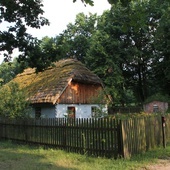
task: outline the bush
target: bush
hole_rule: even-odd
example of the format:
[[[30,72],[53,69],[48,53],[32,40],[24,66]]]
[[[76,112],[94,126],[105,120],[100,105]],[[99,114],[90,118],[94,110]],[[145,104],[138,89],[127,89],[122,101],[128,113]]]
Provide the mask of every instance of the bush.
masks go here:
[[[0,89],[0,102],[1,100],[0,109],[0,116],[3,117],[14,118],[18,118],[27,117],[29,114],[29,101],[28,103],[27,98],[24,91],[20,89],[18,84],[13,82],[12,82],[5,85]]]

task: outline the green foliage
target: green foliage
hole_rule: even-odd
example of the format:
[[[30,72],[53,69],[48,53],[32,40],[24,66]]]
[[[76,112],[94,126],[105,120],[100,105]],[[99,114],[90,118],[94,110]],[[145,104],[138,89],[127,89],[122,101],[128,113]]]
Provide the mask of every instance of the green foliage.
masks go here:
[[[12,82],[5,85],[0,89],[0,102],[1,100],[0,109],[0,115],[1,117],[16,118],[21,118],[28,117],[29,111],[29,102],[27,102],[27,97],[24,92],[19,87],[17,83],[14,83]]]
[[[23,71],[24,68],[20,63],[19,64],[15,58],[13,62],[3,62],[0,66],[0,86],[1,86],[7,83],[11,80],[19,73]]]
[[[132,92],[132,99],[134,95],[139,104],[145,101],[147,97],[159,91],[160,89],[155,82],[157,82],[155,75],[154,68],[159,75],[159,67],[161,59],[159,59],[156,66],[154,61],[157,55],[161,54],[155,46],[154,38],[157,34],[157,29],[159,25],[159,20],[161,24],[162,10],[165,8],[163,4],[161,7],[158,1],[137,1],[129,3],[128,7],[124,6],[120,3],[113,5],[111,10],[102,15],[99,20],[96,31],[93,35],[90,42],[90,46],[86,60],[86,65],[102,78],[105,85],[115,102],[122,103],[122,105],[129,102],[128,95],[128,91]],[[164,71],[163,70],[164,75],[162,79],[164,79],[166,85],[164,89],[168,89],[169,81],[168,66],[168,62],[162,62],[164,66],[167,63]],[[167,71],[165,78],[165,71]],[[166,51],[166,48],[163,49]],[[168,57],[166,57],[166,61]]]
[[[146,99],[145,103],[148,103],[154,101],[168,102],[170,102],[170,99],[168,95],[164,95],[159,93],[157,93],[151,96]]]
[[[26,59],[24,58],[19,58],[19,61],[23,61],[24,62],[28,65],[33,68],[36,67],[37,71],[41,71],[48,67],[49,66],[54,62],[62,58],[76,58],[81,61],[84,62],[85,57],[87,49],[89,48],[89,44],[88,42],[94,30],[94,26],[96,22],[96,14],[92,15],[91,13],[89,17],[81,13],[76,16],[75,24],[71,24],[71,23],[67,25],[67,29],[63,31],[64,32],[54,38],[45,37],[40,41],[36,41],[31,45],[35,46],[27,52],[28,57]]]
[[[74,24],[70,23],[67,25],[67,29],[63,31],[63,33],[59,36],[57,42],[56,40],[56,45],[58,49],[59,53],[57,54],[61,57],[66,58],[75,58],[82,62],[86,61],[85,60],[87,51],[89,47],[89,41],[92,35],[95,30],[95,26],[97,19],[97,18],[96,14],[89,14],[89,16],[86,15],[82,13],[78,13],[80,14],[77,14]]]
[[[124,92],[123,87],[123,78],[121,66],[121,48],[122,44],[119,40],[119,36],[121,35],[121,29],[118,25],[114,27],[114,25],[112,28],[112,19],[114,22],[114,18],[112,18],[111,13],[107,11],[98,19],[96,31],[93,34],[90,41],[90,47],[87,52],[86,61],[85,59],[86,66],[96,73],[103,81],[106,90],[113,100],[120,101],[121,96]]]
[[[124,54],[123,58],[124,66],[123,72],[125,79],[125,87],[131,88],[137,100],[137,101],[142,103],[148,96],[153,82],[152,79],[153,74],[151,68],[151,62],[155,56],[155,50],[153,42],[153,38],[155,35],[155,31],[158,25],[157,20],[159,17],[159,11],[157,10],[157,6],[154,2],[146,1],[141,2],[135,1],[137,2],[131,4],[128,8],[120,8],[121,12],[122,10],[128,14],[123,17],[119,12],[119,17],[122,17],[122,21],[121,23],[124,32],[122,36],[124,43]],[[152,18],[154,19],[149,19]]]
[[[10,60],[13,49],[18,48],[20,52],[24,52],[20,56],[20,58],[25,58],[30,50],[32,51],[36,50],[34,48],[34,44],[37,40],[31,36],[31,35],[27,33],[27,27],[38,28],[42,26],[47,25],[49,24],[48,20],[43,17],[42,16],[44,12],[42,9],[42,4],[41,0],[28,0],[30,1],[24,0],[16,0],[18,1],[10,0],[1,0],[0,5],[0,24],[4,23],[8,25],[8,29],[7,27],[6,30],[0,32],[0,51],[4,51],[4,59],[8,61]]]
[[[59,46],[57,45],[58,41],[58,37],[54,38],[50,38],[46,36],[47,37],[42,38],[42,40],[37,41],[34,43],[34,47],[32,51],[31,48],[27,53],[28,57],[26,59],[24,58],[20,58],[19,61],[22,61],[28,65],[29,67],[36,68],[37,72],[40,71],[42,71],[48,67],[51,66],[52,63],[62,58],[60,56],[61,52]]]
[[[170,10],[170,6],[169,1],[165,1],[161,6],[162,11],[162,16],[160,21],[159,26],[157,30],[157,33],[155,37],[155,47],[158,51],[159,52],[157,56],[154,61],[156,66],[155,68],[154,66],[154,74],[157,79],[156,83],[157,82],[159,86],[161,91],[163,91],[164,94],[168,94],[170,97],[170,66],[169,68],[170,62],[170,22],[170,14],[169,16]]]

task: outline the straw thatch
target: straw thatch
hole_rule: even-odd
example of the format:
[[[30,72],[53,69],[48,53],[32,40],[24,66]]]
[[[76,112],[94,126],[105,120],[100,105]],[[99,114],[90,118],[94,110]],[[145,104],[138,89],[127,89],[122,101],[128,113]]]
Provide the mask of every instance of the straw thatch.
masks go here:
[[[16,77],[13,81],[17,82],[23,90],[25,88],[29,95],[29,100],[30,100],[32,104],[37,103],[50,103],[55,104],[55,103],[64,91],[68,85],[71,81],[84,83],[91,84],[95,84],[102,85],[101,81],[98,76],[97,76],[89,70],[80,62],[74,59],[68,59],[64,60],[60,60],[60,61],[55,63],[54,66],[49,68],[42,72],[37,73],[36,74],[35,69],[28,68],[22,73],[16,76]]]

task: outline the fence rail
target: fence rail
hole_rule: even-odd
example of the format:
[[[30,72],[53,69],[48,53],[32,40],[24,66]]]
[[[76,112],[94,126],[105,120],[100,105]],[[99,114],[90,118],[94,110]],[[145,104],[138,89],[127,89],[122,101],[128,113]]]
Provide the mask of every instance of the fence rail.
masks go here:
[[[18,120],[0,119],[0,139],[7,139],[30,143],[40,144],[44,145],[51,146],[73,152],[84,154],[99,156],[112,157],[117,158],[118,156],[129,157],[132,155],[144,152],[157,146],[162,145],[162,132],[162,128],[161,116],[151,116],[151,117],[127,119],[125,120],[118,120],[109,118],[97,119],[60,119],[62,118],[54,119],[42,119],[38,120],[34,119]],[[170,142],[170,115],[166,115],[166,125],[165,130],[166,142]]]

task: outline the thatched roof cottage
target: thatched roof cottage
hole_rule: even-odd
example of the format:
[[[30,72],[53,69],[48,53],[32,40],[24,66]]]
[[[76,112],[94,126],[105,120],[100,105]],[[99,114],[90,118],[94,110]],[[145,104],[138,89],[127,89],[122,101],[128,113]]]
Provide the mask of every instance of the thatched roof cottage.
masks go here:
[[[68,59],[64,60],[57,62],[51,67],[42,72],[36,73],[34,69],[28,68],[22,73],[16,76],[16,77],[13,81],[18,83],[22,89],[25,89],[28,94],[30,102],[32,106],[33,110],[33,115],[38,118],[39,117],[46,117],[50,118],[63,117],[67,116],[75,118],[88,118],[94,116],[96,108],[98,108],[101,104],[103,105],[104,100],[98,100],[100,95],[103,91],[103,86],[101,81],[99,77],[93,73],[88,69],[80,62],[74,59]],[[103,107],[105,111],[107,107]]]

